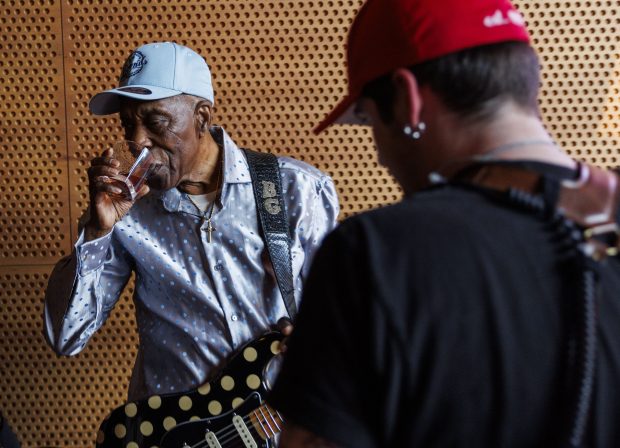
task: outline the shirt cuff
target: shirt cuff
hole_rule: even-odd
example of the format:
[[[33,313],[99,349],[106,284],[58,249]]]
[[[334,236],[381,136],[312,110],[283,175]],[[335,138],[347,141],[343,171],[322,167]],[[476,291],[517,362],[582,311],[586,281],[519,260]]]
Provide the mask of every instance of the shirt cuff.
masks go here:
[[[80,276],[84,276],[102,267],[109,249],[112,235],[112,231],[102,237],[86,242],[84,242],[84,231],[82,231],[75,245],[75,248],[78,261],[78,272]]]

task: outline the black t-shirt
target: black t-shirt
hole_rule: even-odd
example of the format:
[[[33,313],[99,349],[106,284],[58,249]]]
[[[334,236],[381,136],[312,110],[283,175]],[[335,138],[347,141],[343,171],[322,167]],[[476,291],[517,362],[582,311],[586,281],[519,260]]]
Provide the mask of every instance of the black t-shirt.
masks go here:
[[[553,225],[527,211],[506,205],[476,191],[450,186],[421,192],[397,204],[349,218],[328,237],[316,257],[280,376],[269,400],[289,419],[321,436],[348,447],[525,447],[548,446],[561,429],[566,359],[566,304],[580,297],[578,273]],[[596,377],[591,424],[592,447],[620,447],[620,265],[616,258],[604,261],[601,270]],[[530,164],[550,177],[567,176],[572,172],[543,164]]]

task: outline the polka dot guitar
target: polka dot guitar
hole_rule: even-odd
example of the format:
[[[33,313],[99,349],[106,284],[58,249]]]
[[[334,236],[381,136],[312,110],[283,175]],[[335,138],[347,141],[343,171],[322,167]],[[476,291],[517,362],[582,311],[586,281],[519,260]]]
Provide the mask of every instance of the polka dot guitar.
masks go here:
[[[116,409],[102,422],[97,438],[96,448],[218,448],[241,447],[270,448],[274,446],[272,439],[281,429],[282,417],[264,402],[263,398],[271,385],[280,361],[279,346],[283,336],[277,332],[271,332],[249,343],[238,352],[216,378],[196,389],[178,393],[151,396],[146,399],[129,403]]]

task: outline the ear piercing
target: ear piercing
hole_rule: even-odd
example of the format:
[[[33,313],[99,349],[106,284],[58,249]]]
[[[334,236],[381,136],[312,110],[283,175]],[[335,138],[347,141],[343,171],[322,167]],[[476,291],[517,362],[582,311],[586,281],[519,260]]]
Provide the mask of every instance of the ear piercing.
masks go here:
[[[426,129],[426,125],[425,123],[421,121],[416,125],[415,126],[407,125],[403,128],[403,133],[408,137],[412,138],[413,140],[417,140],[421,138],[422,135]]]

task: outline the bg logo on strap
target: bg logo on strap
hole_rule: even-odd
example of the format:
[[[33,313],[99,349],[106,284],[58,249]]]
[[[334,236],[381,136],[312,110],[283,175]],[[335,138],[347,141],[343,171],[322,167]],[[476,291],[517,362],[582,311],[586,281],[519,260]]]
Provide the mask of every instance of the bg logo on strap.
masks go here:
[[[261,181],[263,189],[264,207],[267,212],[272,215],[276,215],[280,213],[282,209],[277,198],[276,186],[273,182],[267,181]]]

